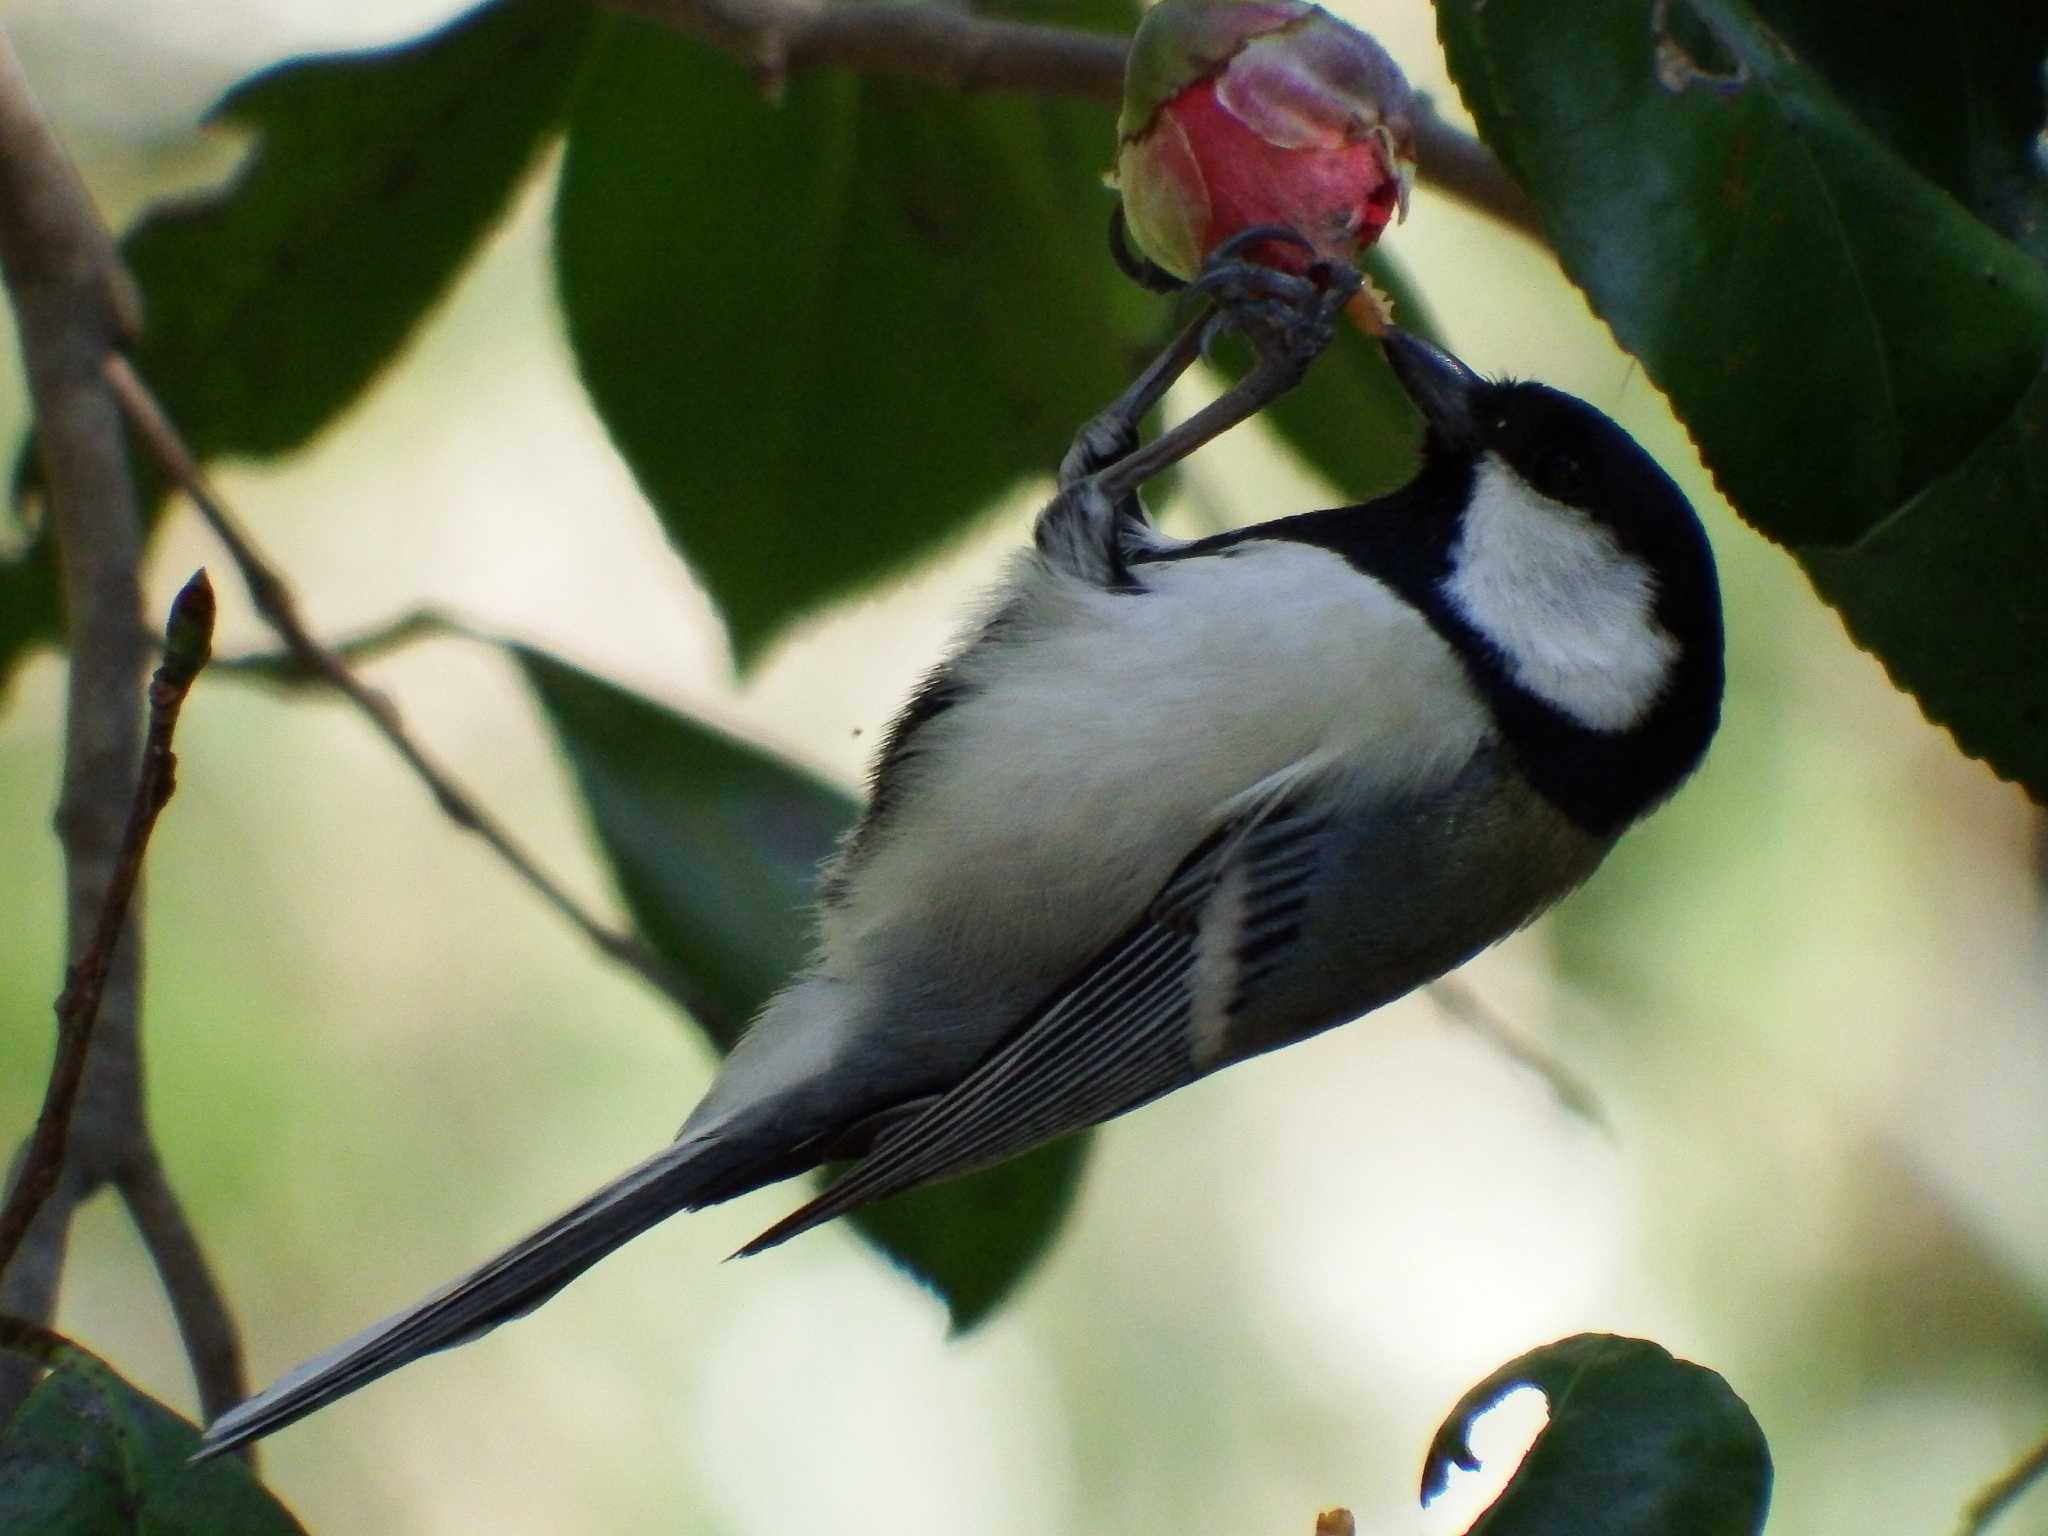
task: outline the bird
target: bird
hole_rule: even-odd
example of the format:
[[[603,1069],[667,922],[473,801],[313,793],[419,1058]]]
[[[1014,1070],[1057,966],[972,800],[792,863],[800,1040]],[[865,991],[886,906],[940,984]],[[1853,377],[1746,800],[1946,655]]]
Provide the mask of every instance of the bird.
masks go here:
[[[1701,762],[1721,715],[1724,629],[1714,561],[1700,519],[1654,458],[1595,406],[1536,381],[1485,378],[1432,342],[1390,326],[1379,345],[1423,423],[1419,470],[1380,498],[1183,540],[1156,528],[1137,493],[1143,478],[1290,385],[1327,336],[1331,297],[1303,321],[1290,288],[1268,284],[1235,303],[1259,364],[1208,412],[1139,446],[1139,421],[1210,335],[1197,323],[1076,440],[1031,540],[954,650],[917,688],[881,742],[864,813],[819,874],[814,957],[753,1020],[672,1143],[486,1264],[292,1371],[209,1426],[199,1455],[214,1455],[271,1432],[421,1356],[469,1341],[538,1304],[655,1223],[839,1161],[851,1167],[741,1252],[753,1254],[873,1200],[989,1165],[1141,1106],[1217,1070],[1373,1012],[1524,926],[1591,875],[1624,831],[1667,799]]]

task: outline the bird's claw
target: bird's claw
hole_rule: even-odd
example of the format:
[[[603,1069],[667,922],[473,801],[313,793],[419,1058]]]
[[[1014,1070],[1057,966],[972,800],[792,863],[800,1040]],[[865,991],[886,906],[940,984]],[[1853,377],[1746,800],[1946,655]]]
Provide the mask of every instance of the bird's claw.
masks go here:
[[[1064,490],[1126,456],[1136,448],[1140,440],[1138,422],[1126,413],[1110,410],[1091,418],[1076,434],[1058,469],[1057,485]]]
[[[1246,259],[1245,252],[1267,242],[1291,245],[1313,255],[1313,247],[1303,236],[1283,226],[1254,226],[1217,246],[1201,274],[1187,287],[1186,295],[1206,298],[1213,306],[1202,341],[1205,356],[1223,335],[1233,331],[1245,336],[1260,359],[1294,370],[1304,369],[1333,340],[1335,315],[1362,288],[1363,278],[1352,266],[1318,256],[1299,274]]]
[[[1314,254],[1308,240],[1284,226],[1255,226],[1220,244],[1197,279],[1184,289],[1213,306],[1204,317],[1187,326],[1117,399],[1082,426],[1060,464],[1057,495],[1041,515],[1036,532],[1038,547],[1054,564],[1102,585],[1117,586],[1129,581],[1123,544],[1147,523],[1135,493],[1145,481],[1291,389],[1334,336],[1335,315],[1361,287],[1362,277],[1348,265],[1317,258],[1297,274],[1249,260],[1245,254],[1255,246],[1273,241]],[[1255,366],[1220,398],[1148,443],[1140,442],[1140,422],[1179,377],[1227,330],[1245,335],[1254,352]],[[1121,247],[1121,222],[1112,225],[1113,248]]]

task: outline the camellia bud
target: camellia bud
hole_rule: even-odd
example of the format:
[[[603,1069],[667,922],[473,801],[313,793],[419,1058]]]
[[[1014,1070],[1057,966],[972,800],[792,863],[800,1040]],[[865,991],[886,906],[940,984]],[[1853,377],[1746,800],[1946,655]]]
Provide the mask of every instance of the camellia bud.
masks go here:
[[[1192,280],[1216,245],[1245,229],[1265,224],[1289,227],[1309,242],[1314,254],[1272,241],[1254,248],[1253,259],[1300,273],[1317,257],[1353,264],[1406,205],[1413,174],[1413,94],[1398,68],[1373,39],[1306,0],[1163,0],[1143,16],[1129,55],[1116,172],[1128,231],[1143,255],[1173,276]]]

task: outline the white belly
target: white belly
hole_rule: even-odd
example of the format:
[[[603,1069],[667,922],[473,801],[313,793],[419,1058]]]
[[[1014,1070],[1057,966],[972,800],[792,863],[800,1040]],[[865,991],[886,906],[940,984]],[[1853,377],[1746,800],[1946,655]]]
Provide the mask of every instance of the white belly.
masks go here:
[[[1448,780],[1492,729],[1453,651],[1414,609],[1325,549],[1289,541],[1247,541],[1231,553],[1143,566],[1144,595],[1107,593],[1022,557],[1001,639],[971,651],[956,666],[969,694],[917,734],[915,774],[878,845],[865,855],[847,901],[826,915],[821,969],[827,976],[860,977],[878,953],[920,953],[932,976],[966,976],[982,987],[1040,989],[1059,980],[1136,916],[1187,852],[1259,782],[1288,769],[1329,770],[1350,794],[1376,796]]]

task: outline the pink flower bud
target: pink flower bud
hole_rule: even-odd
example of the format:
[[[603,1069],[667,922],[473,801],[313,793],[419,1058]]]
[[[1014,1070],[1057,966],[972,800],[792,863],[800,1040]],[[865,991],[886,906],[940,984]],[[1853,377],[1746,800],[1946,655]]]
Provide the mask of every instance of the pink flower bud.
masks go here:
[[[1412,92],[1397,67],[1373,39],[1305,0],[1163,0],[1142,19],[1129,56],[1116,171],[1129,233],[1144,255],[1183,280],[1194,277],[1216,245],[1248,227],[1276,223],[1302,234],[1318,256],[1352,265],[1405,207],[1412,176]],[[1250,254],[1280,269],[1302,272],[1313,258],[1297,248],[1268,242]]]

